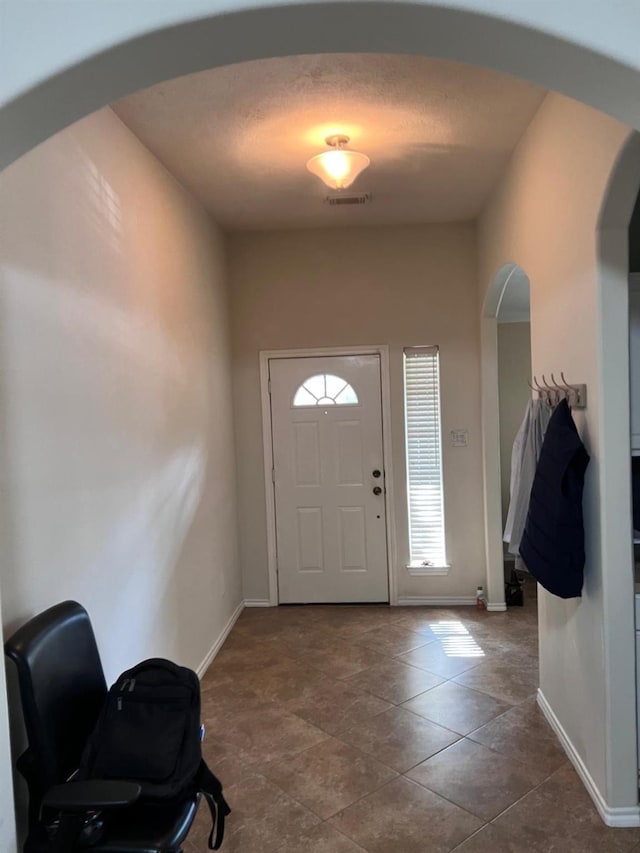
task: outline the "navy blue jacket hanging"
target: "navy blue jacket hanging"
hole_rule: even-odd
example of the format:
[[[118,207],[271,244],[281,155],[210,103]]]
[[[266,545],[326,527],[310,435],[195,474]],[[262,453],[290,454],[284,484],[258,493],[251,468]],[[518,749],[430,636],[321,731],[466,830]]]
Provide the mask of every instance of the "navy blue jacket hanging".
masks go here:
[[[542,586],[550,592],[562,598],[577,597],[581,595],[585,557],[582,501],[585,472],[589,461],[589,456],[579,436],[566,400],[562,400],[556,408],[549,422],[536,469],[525,528],[520,547],[520,554],[527,568]]]

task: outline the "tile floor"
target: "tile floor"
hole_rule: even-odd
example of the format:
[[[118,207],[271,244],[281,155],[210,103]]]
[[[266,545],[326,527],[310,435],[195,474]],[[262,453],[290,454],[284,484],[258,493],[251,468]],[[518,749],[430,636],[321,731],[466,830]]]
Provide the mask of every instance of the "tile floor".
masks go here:
[[[534,590],[527,588],[525,607],[489,615],[472,609],[392,608],[381,606],[316,606],[245,610],[203,681],[203,715],[206,726],[205,757],[222,780],[232,810],[223,847],[226,853],[463,853],[575,853],[640,853],[640,830],[606,828],[536,705],[537,671],[537,621]],[[207,810],[202,808],[185,847],[185,853],[206,851]]]

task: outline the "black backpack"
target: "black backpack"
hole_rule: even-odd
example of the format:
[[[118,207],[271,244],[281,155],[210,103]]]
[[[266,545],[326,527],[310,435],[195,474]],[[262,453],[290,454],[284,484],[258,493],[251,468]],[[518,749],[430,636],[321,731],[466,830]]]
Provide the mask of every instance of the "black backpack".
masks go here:
[[[195,672],[164,659],[157,658],[147,660],[122,673],[110,690],[100,715],[83,753],[78,779],[115,779],[136,781],[141,787],[140,802],[159,802],[191,797],[198,791],[205,797],[211,811],[213,825],[209,838],[209,849],[218,850],[223,840],[224,819],[231,811],[224,798],[221,783],[209,769],[201,755],[200,683]]]

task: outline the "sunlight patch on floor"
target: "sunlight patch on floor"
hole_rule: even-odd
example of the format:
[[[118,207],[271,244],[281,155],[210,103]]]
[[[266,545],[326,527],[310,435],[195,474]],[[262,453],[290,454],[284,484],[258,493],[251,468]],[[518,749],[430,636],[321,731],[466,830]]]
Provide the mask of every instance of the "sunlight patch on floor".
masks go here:
[[[436,637],[446,655],[450,657],[477,658],[486,656],[483,650],[460,621],[441,621],[439,622],[429,623],[429,627]]]

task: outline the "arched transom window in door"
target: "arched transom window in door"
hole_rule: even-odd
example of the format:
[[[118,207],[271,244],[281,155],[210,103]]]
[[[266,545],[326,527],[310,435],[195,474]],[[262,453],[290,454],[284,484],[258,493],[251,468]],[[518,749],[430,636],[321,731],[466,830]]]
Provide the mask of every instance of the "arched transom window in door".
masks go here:
[[[303,382],[296,391],[293,402],[294,407],[322,406],[337,405],[341,406],[358,404],[358,397],[352,386],[345,380],[338,376],[330,374],[318,374],[310,377]]]

